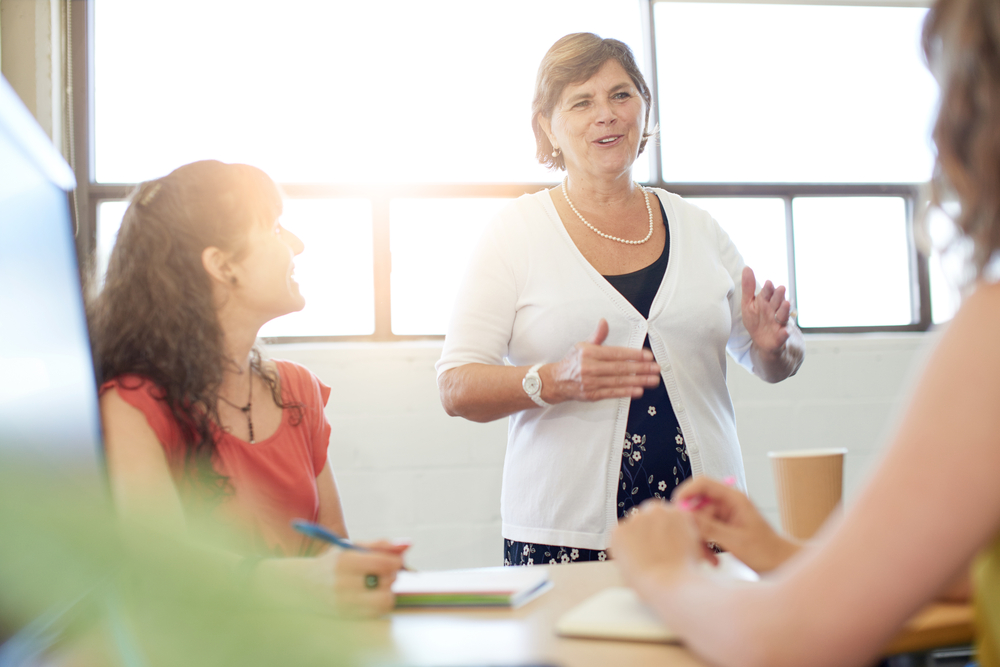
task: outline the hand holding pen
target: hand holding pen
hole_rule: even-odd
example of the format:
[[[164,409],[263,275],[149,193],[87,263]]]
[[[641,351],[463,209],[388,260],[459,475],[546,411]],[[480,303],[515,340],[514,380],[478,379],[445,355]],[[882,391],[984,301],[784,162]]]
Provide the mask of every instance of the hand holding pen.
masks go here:
[[[386,542],[380,542],[370,545],[360,545],[338,535],[319,524],[299,519],[292,520],[292,527],[297,531],[311,538],[337,546],[343,549],[365,553],[379,552],[400,555],[408,549],[410,545],[405,543],[397,544]],[[364,587],[372,591],[379,587],[380,579],[378,574],[369,572],[364,575]],[[407,566],[400,566],[404,570],[408,570]]]

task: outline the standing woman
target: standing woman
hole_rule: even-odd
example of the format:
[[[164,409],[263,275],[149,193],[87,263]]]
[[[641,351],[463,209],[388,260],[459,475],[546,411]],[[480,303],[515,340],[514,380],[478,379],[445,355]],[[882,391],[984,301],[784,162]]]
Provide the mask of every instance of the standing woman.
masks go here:
[[[437,369],[442,402],[448,413],[481,422],[510,416],[501,505],[506,564],[516,565],[604,559],[616,521],[649,497],[669,498],[672,489],[690,475],[732,476],[745,488],[733,408],[726,385],[726,351],[765,380],[776,383],[794,373],[803,359],[802,336],[792,322],[784,288],[767,282],[755,296],[755,278],[724,231],[708,214],[667,191],[642,188],[632,180],[633,165],[649,138],[650,93],[628,47],[620,41],[580,32],[562,38],[548,51],[539,68],[532,120],[540,163],[568,172],[560,187],[522,197],[503,210],[486,230],[461,289]]]
[[[272,319],[303,308],[305,302],[293,277],[294,257],[304,249],[300,240],[281,226],[282,199],[278,188],[265,173],[251,166],[204,161],[182,166],[165,177],[142,184],[132,198],[110,259],[104,288],[91,307],[90,317],[101,386],[100,399],[108,467],[115,502],[121,514],[154,521],[165,530],[182,531],[195,525],[213,531],[235,534],[233,565],[237,579],[297,585],[318,595],[332,606],[379,613],[393,607],[390,586],[400,568],[402,547],[378,542],[371,553],[330,549],[317,556],[318,546],[291,528],[292,519],[313,520],[346,538],[347,531],[327,452],[331,430],[323,410],[331,390],[304,367],[285,361],[264,361],[254,343],[261,325]]]
[[[935,205],[959,202],[957,228],[974,249],[970,264],[979,282],[948,326],[929,361],[883,459],[866,486],[839,521],[830,521],[818,537],[798,550],[774,538],[749,503],[712,485],[688,486],[678,494],[690,500],[693,494],[704,498],[698,517],[665,503],[650,503],[619,527],[614,539],[616,559],[626,579],[686,644],[711,664],[780,667],[787,665],[841,666],[871,664],[908,618],[960,576],[972,573],[977,611],[977,663],[982,667],[1000,667],[1000,346],[1000,272],[1000,15],[997,0],[939,0],[926,16],[923,39],[926,56],[942,92],[933,136],[938,155],[933,181]],[[737,587],[707,580],[701,567],[699,526],[716,528],[733,541],[735,551],[754,555],[761,571],[777,566],[760,584]]]

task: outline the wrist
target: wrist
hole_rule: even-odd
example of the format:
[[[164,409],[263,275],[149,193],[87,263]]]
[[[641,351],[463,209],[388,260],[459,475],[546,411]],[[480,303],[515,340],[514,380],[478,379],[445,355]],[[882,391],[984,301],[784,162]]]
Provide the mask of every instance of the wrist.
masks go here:
[[[759,573],[766,573],[778,568],[798,552],[800,545],[782,536],[771,528],[763,541],[758,560],[750,567]]]
[[[546,400],[545,396],[551,396],[551,392],[546,390],[546,386],[548,378],[543,377],[542,370],[546,364],[539,363],[530,367],[523,377],[521,383],[522,389],[529,398],[539,407],[549,407],[552,403]]]

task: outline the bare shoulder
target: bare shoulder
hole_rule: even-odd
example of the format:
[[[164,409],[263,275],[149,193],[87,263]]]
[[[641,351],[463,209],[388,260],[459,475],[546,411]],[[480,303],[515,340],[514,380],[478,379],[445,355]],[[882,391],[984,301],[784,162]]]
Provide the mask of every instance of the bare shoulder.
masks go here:
[[[99,403],[105,436],[105,446],[111,456],[123,448],[134,451],[139,448],[154,448],[160,451],[160,443],[145,414],[139,409],[122,398],[116,388],[102,393]]]
[[[990,318],[996,322],[1000,322],[1000,283],[980,283],[972,294],[967,298],[956,316],[956,322],[961,316]]]
[[[117,431],[121,428],[139,424],[143,425],[152,432],[142,411],[132,405],[121,396],[115,387],[101,394],[99,401],[99,405],[104,426],[106,431]]]
[[[948,325],[941,339],[939,350],[940,355],[951,358],[968,358],[973,357],[983,364],[992,366],[1000,362],[1000,346],[997,342],[1000,331],[1000,284],[991,284],[983,283],[965,301],[953,319]]]

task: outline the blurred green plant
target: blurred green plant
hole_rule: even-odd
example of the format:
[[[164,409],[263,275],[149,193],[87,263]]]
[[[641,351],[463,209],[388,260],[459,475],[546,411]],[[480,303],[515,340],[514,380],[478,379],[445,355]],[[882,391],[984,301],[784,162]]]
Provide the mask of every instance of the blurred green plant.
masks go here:
[[[361,662],[356,639],[365,626],[310,612],[310,604],[291,593],[278,598],[248,588],[233,571],[232,556],[225,556],[225,544],[197,543],[158,532],[155,526],[122,522],[115,518],[107,490],[94,480],[44,469],[23,460],[0,459],[0,639],[30,625],[55,637],[54,653],[73,655],[73,663],[197,667],[223,665],[352,665]]]

